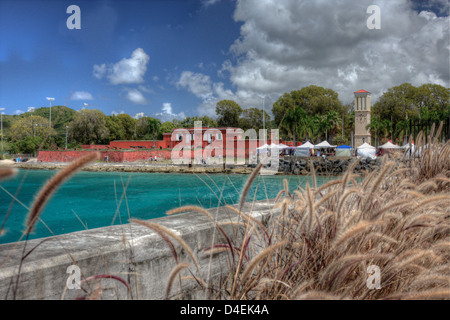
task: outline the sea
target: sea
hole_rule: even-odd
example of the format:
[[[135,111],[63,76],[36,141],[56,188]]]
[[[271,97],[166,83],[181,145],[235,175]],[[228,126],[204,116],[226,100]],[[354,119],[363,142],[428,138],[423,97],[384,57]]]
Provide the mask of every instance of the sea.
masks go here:
[[[249,175],[239,174],[190,174],[152,173],[94,172],[80,171],[60,186],[47,203],[33,232],[27,239],[41,238],[83,230],[128,223],[129,219],[153,219],[165,216],[168,210],[187,205],[197,205],[207,209],[228,204],[237,204]],[[24,240],[25,225],[29,210],[38,192],[50,178],[56,174],[56,170],[37,170],[19,169],[18,174],[12,179],[0,181],[0,244]],[[247,201],[270,199],[276,198],[280,190],[284,189],[284,178],[288,181],[290,193],[299,187],[305,188],[307,183],[312,184],[312,178],[308,176],[294,175],[260,175],[254,180],[247,197]],[[319,185],[333,178],[317,176],[317,181]]]

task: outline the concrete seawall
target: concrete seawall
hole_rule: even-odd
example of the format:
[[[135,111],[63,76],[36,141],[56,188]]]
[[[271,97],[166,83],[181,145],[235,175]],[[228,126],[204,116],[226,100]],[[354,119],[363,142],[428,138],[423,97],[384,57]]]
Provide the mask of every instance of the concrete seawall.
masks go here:
[[[25,254],[29,253],[23,261],[17,287],[16,285],[20,263],[25,242],[20,242],[0,245],[0,299],[73,299],[82,298],[102,287],[101,295],[102,299],[150,299],[155,300],[164,299],[170,273],[177,264],[169,246],[157,233],[146,227],[135,223],[83,231],[42,239],[29,240],[26,244]],[[227,273],[230,260],[229,253],[206,255],[203,250],[213,245],[226,243],[225,239],[209,219],[201,213],[190,212],[151,220],[169,229],[180,237],[191,249],[199,264],[198,270],[184,248],[175,240],[171,239],[177,255],[178,262],[189,262],[192,274],[186,270],[182,275],[193,275],[204,280],[216,281],[220,275]],[[205,299],[204,292],[200,289],[196,280],[182,280],[182,291],[178,280],[173,282],[170,298],[195,299]],[[275,213],[271,204],[267,200],[246,204],[243,211],[260,220]],[[217,222],[238,221],[239,217],[231,210],[225,207],[208,209]],[[232,227],[228,225],[223,227],[233,240],[234,239]],[[101,279],[89,279],[96,276]]]

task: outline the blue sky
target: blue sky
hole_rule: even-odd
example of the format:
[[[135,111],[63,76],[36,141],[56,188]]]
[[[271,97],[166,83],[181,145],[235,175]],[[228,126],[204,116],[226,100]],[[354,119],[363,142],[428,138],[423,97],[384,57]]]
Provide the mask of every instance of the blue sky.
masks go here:
[[[267,111],[281,94],[312,84],[323,86],[337,91],[342,102],[347,103],[352,100],[352,92],[363,88],[373,93],[375,99],[392,86],[407,82],[417,85],[427,82],[449,86],[449,67],[448,2],[444,0],[419,1],[401,0],[378,1],[354,0],[333,1],[291,0],[131,0],[127,1],[75,0],[68,1],[34,0],[0,0],[0,105],[7,114],[18,114],[32,107],[38,108],[50,105],[45,97],[55,97],[54,105],[65,105],[77,110],[88,104],[87,108],[98,108],[108,115],[123,112],[138,117],[142,115],[155,116],[164,121],[194,115],[214,115],[215,104],[221,99],[233,99],[245,107],[265,107]],[[381,8],[381,29],[371,31],[366,27],[367,9],[373,3]],[[81,29],[67,29],[66,22],[71,15],[65,11],[73,3],[81,9]]]
[[[51,1],[8,1],[0,0],[0,105],[6,108],[5,112],[9,114],[32,107],[48,106],[47,96],[56,98],[52,105],[64,105],[76,109],[83,107],[84,103],[93,108],[99,108],[107,114],[114,112],[125,112],[133,116],[139,113],[151,115],[162,112],[164,105],[171,104],[173,114],[182,113],[193,115],[188,106],[195,106],[198,97],[176,87],[176,83],[182,70],[206,71],[217,68],[226,57],[230,45],[239,35],[239,24],[232,21],[234,2],[228,1],[209,6],[201,1]],[[144,70],[140,78],[125,74],[114,83],[106,77],[100,78],[94,76],[94,66],[106,65],[106,70],[126,58],[132,64],[132,54],[137,50],[148,57],[148,62],[141,66]],[[81,29],[67,29],[66,20],[71,16],[65,12],[70,4],[77,4],[81,11]]]

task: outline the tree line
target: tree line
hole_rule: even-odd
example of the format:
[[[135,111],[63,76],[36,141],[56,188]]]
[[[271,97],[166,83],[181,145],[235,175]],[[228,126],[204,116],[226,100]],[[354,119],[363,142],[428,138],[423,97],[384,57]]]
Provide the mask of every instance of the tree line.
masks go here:
[[[136,119],[127,114],[107,115],[97,109],[82,109],[77,111],[64,106],[52,106],[52,123],[49,119],[50,108],[44,107],[18,115],[3,115],[3,137],[1,147],[3,152],[14,154],[19,153],[31,154],[43,149],[50,150],[79,147],[86,144],[107,144],[114,140],[161,140],[164,133],[170,133],[176,128],[193,128],[195,121],[202,121],[202,126],[215,127],[237,127],[243,129],[279,129],[281,139],[295,142],[309,140],[315,143],[325,139],[334,144],[350,143],[354,122],[354,107],[353,102],[345,105],[340,101],[336,92],[330,89],[312,85],[283,94],[271,105],[272,117],[264,109],[255,107],[244,108],[232,100],[221,100],[216,105],[216,118],[195,116],[182,119],[162,122],[158,119],[146,116]],[[416,87],[407,82],[387,90],[372,107],[371,122],[368,127],[376,144],[386,139],[400,140],[406,137],[410,119],[417,119],[439,121],[450,115],[450,89],[434,84],[426,84]]]

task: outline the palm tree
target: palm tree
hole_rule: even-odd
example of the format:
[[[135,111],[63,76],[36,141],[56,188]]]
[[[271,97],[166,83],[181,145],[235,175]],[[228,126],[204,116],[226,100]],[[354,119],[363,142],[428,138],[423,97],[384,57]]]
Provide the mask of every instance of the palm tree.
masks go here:
[[[315,131],[313,127],[314,127],[313,117],[306,115],[305,116],[301,118],[299,129],[299,132],[298,132],[300,136],[304,137],[305,142],[306,141],[312,136],[313,136],[313,132]]]
[[[383,120],[378,117],[371,117],[371,123],[365,127],[370,130],[371,134],[375,135],[375,143],[377,148],[380,143],[380,137],[384,139],[389,134],[391,130],[392,124],[390,120],[384,119]]]
[[[379,143],[379,135],[384,125],[384,124],[380,118],[376,117],[371,117],[370,122],[366,127],[375,137],[375,146],[378,147]]]
[[[341,118],[338,112],[334,110],[330,110],[323,116],[323,120],[325,123],[324,128],[325,126],[325,140],[328,140],[328,131],[334,131],[337,127],[340,122]]]
[[[395,136],[400,138],[403,137],[403,143],[404,145],[407,141],[407,132],[409,128],[409,122],[408,120],[405,120],[397,122],[395,130]]]

